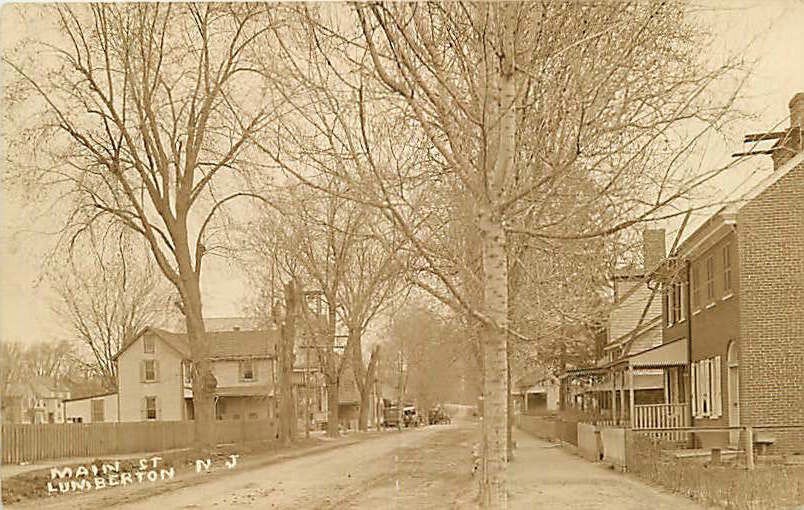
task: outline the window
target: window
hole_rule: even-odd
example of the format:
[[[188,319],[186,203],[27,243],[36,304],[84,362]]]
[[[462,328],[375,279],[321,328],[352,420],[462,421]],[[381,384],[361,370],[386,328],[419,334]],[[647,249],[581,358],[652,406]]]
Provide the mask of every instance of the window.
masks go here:
[[[692,397],[693,417],[700,418],[708,417],[713,419],[718,418],[722,415],[721,386],[721,359],[719,355],[715,357],[697,361],[692,363],[691,372],[692,379],[691,384],[693,393]]]
[[[681,311],[682,295],[682,287],[681,283],[674,283],[672,289],[673,287],[673,312],[674,322],[680,322],[682,317]]]
[[[680,295],[679,299],[680,305],[680,312],[679,321],[685,321],[687,314],[687,302],[688,298],[687,293],[687,282],[680,282],[678,287],[678,291]]]
[[[101,399],[95,399],[91,401],[91,420],[93,423],[105,421],[104,412],[104,401]]]
[[[192,361],[188,360],[184,360],[182,364],[183,368],[183,379],[185,385],[192,385]]]
[[[699,274],[699,270],[698,265],[693,265],[691,269],[692,301],[692,305],[693,309],[698,309],[700,306],[700,295]]]
[[[254,365],[252,360],[242,360],[239,365],[240,379],[242,381],[252,381],[256,380],[256,374],[254,369]]]
[[[143,338],[143,345],[144,353],[148,353],[153,354],[155,351],[155,340],[153,334],[146,334]]]
[[[710,302],[714,300],[715,296],[715,280],[714,273],[715,275],[714,266],[714,256],[709,256],[706,260],[706,278],[707,300]]]
[[[258,415],[256,412],[252,412],[248,414],[249,419],[254,420],[258,419]]]
[[[155,396],[149,396],[145,398],[145,420],[157,420],[157,405]]]
[[[668,284],[669,285],[665,285],[664,292],[664,308],[666,311],[666,323],[668,327],[672,326],[673,324],[674,313],[673,308],[672,285]]]
[[[723,274],[724,294],[729,293],[732,289],[732,276],[730,252],[730,244],[726,244],[722,250]]]
[[[157,379],[157,364],[156,360],[148,359],[150,360],[143,360],[142,371],[142,378],[143,382],[155,382]]]

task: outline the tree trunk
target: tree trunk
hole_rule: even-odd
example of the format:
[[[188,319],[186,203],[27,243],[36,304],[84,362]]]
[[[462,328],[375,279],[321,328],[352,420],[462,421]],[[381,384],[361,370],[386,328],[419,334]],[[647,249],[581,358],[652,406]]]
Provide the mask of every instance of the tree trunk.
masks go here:
[[[513,452],[514,446],[513,444],[512,433],[514,421],[514,417],[513,408],[514,408],[511,384],[512,379],[510,357],[510,350],[507,349],[507,365],[506,369],[507,377],[507,399],[506,403],[507,407],[506,446],[507,444],[507,461],[510,462],[513,460]]]
[[[368,427],[368,415],[371,404],[370,399],[374,386],[374,382],[378,357],[379,345],[376,345],[372,350],[369,361],[368,367],[363,378],[357,385],[360,392],[360,406],[358,428],[361,431],[367,431]],[[356,372],[355,377],[360,377]]]
[[[185,321],[190,343],[191,356],[193,363],[193,378],[192,382],[194,415],[195,443],[196,448],[204,450],[214,448],[215,444],[215,423],[213,395],[217,382],[212,372],[212,367],[209,357],[209,346],[202,317],[202,308],[198,278],[189,278],[184,281],[182,296],[184,305]]]
[[[484,302],[486,316],[495,324],[486,324],[483,329],[484,386],[483,419],[484,453],[483,486],[481,492],[481,503],[483,508],[506,509],[507,501],[505,470],[506,459],[507,399],[507,334],[504,328],[507,323],[507,269],[505,249],[505,240],[502,222],[488,214],[482,220],[483,244],[483,258],[485,279]]]
[[[280,365],[280,408],[279,412],[280,438],[283,444],[289,444],[296,435],[296,412],[292,389],[292,381],[294,357],[296,306],[297,302],[295,286],[291,283],[284,287],[285,301],[285,316],[281,328],[281,344],[279,349]]]
[[[339,403],[339,381],[338,377],[333,380],[327,377],[327,401],[328,405],[327,416],[327,435],[330,437],[339,437],[339,411],[338,407]]]

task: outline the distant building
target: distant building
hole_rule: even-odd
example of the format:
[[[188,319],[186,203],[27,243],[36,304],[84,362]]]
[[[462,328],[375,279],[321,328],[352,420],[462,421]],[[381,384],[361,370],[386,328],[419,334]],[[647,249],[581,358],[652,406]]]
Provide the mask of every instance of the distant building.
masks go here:
[[[70,397],[70,392],[51,380],[44,378],[36,378],[31,381],[23,383],[11,383],[2,397],[2,413],[3,421],[7,423],[32,423],[36,424],[49,423],[63,423],[65,419],[63,400]]]
[[[517,380],[513,386],[512,391],[515,408],[523,414],[547,414],[559,411],[560,395],[560,382],[558,378],[552,375],[545,370],[534,370]]]

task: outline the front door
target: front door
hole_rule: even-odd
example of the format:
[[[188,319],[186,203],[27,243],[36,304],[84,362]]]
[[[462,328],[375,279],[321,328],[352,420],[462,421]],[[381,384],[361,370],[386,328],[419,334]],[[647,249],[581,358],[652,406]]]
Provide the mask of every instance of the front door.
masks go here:
[[[736,342],[732,341],[729,346],[728,355],[728,396],[729,407],[728,414],[730,427],[740,426],[739,386],[739,366],[736,348]],[[735,448],[739,447],[740,434],[740,430],[730,430],[730,447]]]

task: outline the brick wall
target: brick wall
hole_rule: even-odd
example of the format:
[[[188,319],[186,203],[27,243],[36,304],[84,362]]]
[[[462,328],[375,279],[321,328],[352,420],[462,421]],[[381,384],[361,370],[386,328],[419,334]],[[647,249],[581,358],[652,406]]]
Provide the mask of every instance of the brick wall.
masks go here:
[[[762,425],[804,425],[804,164],[803,162],[744,206],[738,214],[741,318],[740,323],[740,390],[743,424]],[[774,451],[804,451],[804,430],[784,432],[776,431],[769,433],[778,439]]]

